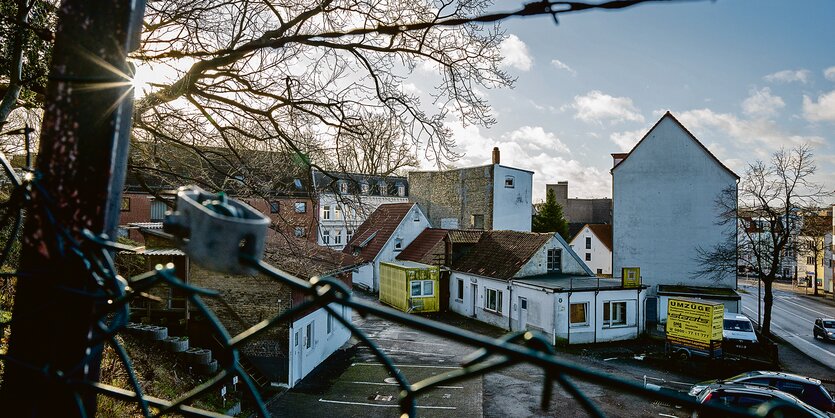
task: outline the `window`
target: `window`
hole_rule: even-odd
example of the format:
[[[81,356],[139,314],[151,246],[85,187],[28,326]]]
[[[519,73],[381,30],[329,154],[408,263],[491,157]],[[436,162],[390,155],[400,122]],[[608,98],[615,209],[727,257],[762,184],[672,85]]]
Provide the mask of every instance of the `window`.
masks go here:
[[[591,261],[591,253],[585,253],[585,260],[587,261]]]
[[[809,265],[814,265],[815,263],[814,256],[807,256],[807,260],[806,264]]]
[[[131,198],[129,197],[121,197],[120,211],[130,211],[130,202]]]
[[[353,238],[354,232],[355,231],[348,229],[346,235],[346,242],[348,242]]]
[[[405,191],[406,189],[404,184],[400,183],[398,183],[397,186],[397,195],[401,197],[404,197],[405,195]]]
[[[462,279],[458,279],[457,282],[457,299],[463,301],[464,295],[464,282]]]
[[[336,245],[341,245],[342,243],[342,237],[341,230],[335,230],[333,236],[333,243]]]
[[[471,224],[472,228],[477,229],[484,229],[484,215],[482,214],[475,214],[471,215]]]
[[[547,272],[561,272],[561,249],[548,249],[547,254]]]
[[[340,181],[339,184],[339,192],[342,194],[347,194],[348,192],[348,183],[345,181]]]
[[[364,181],[360,184],[361,194],[366,195],[369,193],[369,188],[370,190],[369,184],[366,182]]]
[[[334,206],[333,209],[334,214],[334,219],[338,220],[342,218],[342,211],[340,207],[338,206]]]
[[[431,280],[414,280],[410,282],[410,293],[412,297],[429,297],[434,296],[434,282]]]
[[[485,310],[486,310],[498,313],[502,313],[502,291],[486,288],[486,295],[484,305]]]
[[[294,202],[294,209],[296,213],[306,213],[306,202]]]
[[[513,176],[506,176],[505,179],[505,188],[514,188],[515,186],[515,180]]]
[[[591,237],[585,237],[585,248],[587,249],[591,249],[592,240]]]
[[[327,313],[327,317],[326,326],[327,334],[331,334],[333,330],[334,320],[333,315],[329,312]]]
[[[306,349],[310,349],[313,345],[314,341],[313,339],[314,335],[314,322],[312,322],[306,325],[306,331],[304,343]]]
[[[270,209],[270,213],[276,214],[274,213],[279,213],[280,206],[278,201],[271,201],[270,203],[269,201]]]
[[[323,210],[322,219],[327,220],[331,219],[331,208],[329,205],[325,205],[324,207],[323,205]]]
[[[158,222],[162,221],[167,210],[167,206],[164,201],[155,199],[151,203],[151,222]]]
[[[402,238],[396,238],[395,241],[394,247],[394,251],[400,251],[402,250],[403,240]]]
[[[604,302],[603,309],[604,327],[609,327],[624,326],[627,324],[626,319],[626,304],[625,300],[620,302]]]
[[[325,245],[329,245],[330,243],[330,232],[329,230],[326,230],[322,231],[322,243]]]
[[[380,196],[386,196],[387,194],[387,187],[386,182],[382,181],[379,181],[377,184]]]
[[[294,230],[294,236],[297,237],[303,237],[306,235],[304,227],[295,227]]]
[[[603,274],[603,270],[599,268],[598,268],[596,272],[597,275],[601,275]]]
[[[588,302],[581,303],[574,303],[570,305],[570,322],[571,326],[581,326],[588,325]]]

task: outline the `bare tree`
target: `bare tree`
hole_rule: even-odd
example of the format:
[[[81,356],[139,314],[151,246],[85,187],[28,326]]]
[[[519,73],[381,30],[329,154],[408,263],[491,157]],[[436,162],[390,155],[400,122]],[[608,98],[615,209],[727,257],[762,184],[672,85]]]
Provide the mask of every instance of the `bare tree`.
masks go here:
[[[761,328],[764,335],[769,336],[773,298],[772,289],[774,281],[781,273],[781,266],[786,250],[792,248],[792,243],[801,229],[800,215],[809,209],[818,207],[822,199],[831,194],[812,180],[816,167],[811,149],[807,144],[790,149],[782,149],[774,153],[768,163],[757,161],[749,165],[736,190],[732,189],[725,190],[716,201],[722,211],[721,224],[737,223],[737,237],[728,241],[737,245],[722,245],[712,248],[699,248],[697,257],[702,264],[702,269],[696,274],[710,277],[714,277],[730,268],[735,269],[739,266],[754,273],[764,286],[764,309]]]
[[[420,165],[412,145],[405,137],[405,133],[399,130],[399,123],[394,116],[376,115],[372,114],[363,119],[361,127],[362,131],[357,133],[349,132],[337,138],[335,146],[335,169],[339,171],[353,173],[388,176],[405,168],[415,168]]]

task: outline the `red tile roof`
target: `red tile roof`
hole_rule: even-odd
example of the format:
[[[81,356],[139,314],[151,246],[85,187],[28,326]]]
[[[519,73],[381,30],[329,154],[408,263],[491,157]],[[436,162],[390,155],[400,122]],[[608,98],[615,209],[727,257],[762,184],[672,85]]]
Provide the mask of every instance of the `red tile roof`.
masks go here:
[[[473,244],[477,243],[481,236],[485,232],[482,230],[449,230],[448,235],[452,243],[468,243]]]
[[[703,149],[718,165],[739,180],[739,176],[726,166],[706,147],[676,118],[672,115],[671,111],[667,111],[647,132],[641,139],[623,158],[618,164],[611,169],[612,172],[619,167],[631,156],[633,151],[638,148],[641,144],[649,135],[661,122],[663,120],[668,117],[674,122],[696,143],[703,148]]]
[[[321,276],[344,270],[362,263],[361,259],[350,254],[337,251],[317,245],[309,240],[298,238],[292,235],[270,230],[267,235],[264,258],[267,262],[300,278],[308,278],[317,275]]]
[[[478,242],[474,245],[469,253],[456,262],[453,266],[453,270],[504,280],[510,280],[547,241],[553,237],[555,233],[533,233],[513,231],[485,231]]]
[[[448,231],[445,229],[431,228],[427,228],[418,235],[412,243],[395,258],[399,260],[419,262],[420,263],[434,265],[439,263],[443,264],[445,260],[446,250],[446,246],[444,239],[447,235]]]
[[[415,203],[393,203],[391,204],[382,204],[369,216],[363,224],[359,226],[353,237],[344,248],[343,252],[349,254],[353,254],[366,261],[373,261]]]
[[[586,224],[589,228],[597,237],[609,250],[609,251],[613,251],[612,240],[612,224]]]

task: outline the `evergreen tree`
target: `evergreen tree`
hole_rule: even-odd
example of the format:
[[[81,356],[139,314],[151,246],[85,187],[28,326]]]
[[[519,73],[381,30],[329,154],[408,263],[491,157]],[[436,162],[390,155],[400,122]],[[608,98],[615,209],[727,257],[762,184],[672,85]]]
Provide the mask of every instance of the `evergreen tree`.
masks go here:
[[[558,232],[564,239],[568,240],[568,224],[563,215],[563,208],[557,203],[555,194],[553,190],[549,189],[546,195],[546,201],[539,205],[538,213],[533,216],[532,221],[532,232]]]

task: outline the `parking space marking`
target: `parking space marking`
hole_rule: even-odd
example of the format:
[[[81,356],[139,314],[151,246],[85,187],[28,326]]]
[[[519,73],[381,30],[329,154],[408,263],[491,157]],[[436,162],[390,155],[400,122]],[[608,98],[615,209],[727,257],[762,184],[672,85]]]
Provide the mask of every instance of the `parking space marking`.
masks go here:
[[[356,384],[371,385],[394,386],[400,386],[396,383],[374,382],[351,381],[349,383]],[[434,388],[443,389],[464,389],[463,386],[434,386]]]
[[[320,398],[319,402],[339,404],[378,407],[399,408],[399,405],[395,404],[377,404],[357,402],[344,401],[330,400]],[[416,408],[419,409],[431,409],[452,410],[456,410],[458,407],[436,406],[425,406],[417,405]]]
[[[425,368],[451,369],[459,369],[462,367],[448,366],[421,365],[414,365],[394,364],[393,366],[400,368],[404,367]],[[358,366],[356,365],[367,366],[385,366],[381,363],[367,362],[369,363],[352,363],[352,366]]]

